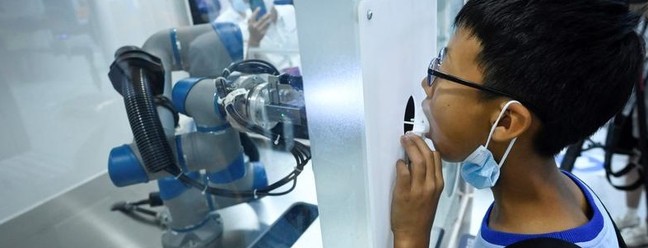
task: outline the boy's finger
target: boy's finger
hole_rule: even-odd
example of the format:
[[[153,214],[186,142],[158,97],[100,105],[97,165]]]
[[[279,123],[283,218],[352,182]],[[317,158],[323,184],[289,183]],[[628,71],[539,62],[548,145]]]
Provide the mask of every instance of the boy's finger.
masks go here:
[[[426,160],[421,153],[414,140],[412,139],[415,138],[407,135],[401,136],[401,142],[409,159],[410,165],[410,171],[412,179],[412,184],[419,185],[423,185],[425,181],[426,167]]]
[[[435,162],[432,153],[432,151],[422,137],[411,132],[409,132],[405,135],[408,135],[416,145],[425,160],[427,166],[425,167],[428,169],[434,169],[429,167]],[[426,178],[431,179],[433,178],[428,176],[429,173],[429,176],[433,176],[435,172],[434,170],[426,170]]]
[[[409,132],[405,135],[408,135],[416,145],[422,156],[425,160],[425,180],[430,180],[434,179],[435,169],[434,171],[434,166],[436,166],[434,159],[432,155],[431,150],[427,144],[423,139],[422,137],[411,132]]]
[[[411,181],[410,172],[408,168],[406,163],[402,160],[398,160],[396,166],[396,173],[397,177],[396,178],[396,189],[407,190],[408,192],[411,185]]]
[[[259,20],[259,27],[260,29],[264,29],[268,27],[269,27],[270,23],[271,25],[272,19],[269,18],[269,15],[267,15],[262,18],[262,19]]]
[[[436,161],[436,160],[432,152],[430,154],[425,156],[428,159],[426,165],[426,179],[425,179],[427,183],[433,183],[436,179],[437,168],[441,167],[441,163]]]
[[[442,166],[443,166],[440,153],[436,151],[434,151],[432,152],[435,163],[434,162],[435,166],[433,169],[434,171],[434,176],[435,182],[439,183],[443,183],[443,177]]]
[[[256,22],[258,13],[259,13],[260,9],[260,7],[257,7],[252,13],[251,17],[248,21]]]
[[[271,20],[272,18],[271,12],[268,12],[259,19],[261,20]]]

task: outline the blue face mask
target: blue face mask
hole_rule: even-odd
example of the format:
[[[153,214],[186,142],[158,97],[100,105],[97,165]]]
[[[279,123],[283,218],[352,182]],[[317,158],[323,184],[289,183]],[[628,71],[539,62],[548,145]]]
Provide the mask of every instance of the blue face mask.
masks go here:
[[[464,180],[477,189],[483,189],[493,187],[496,183],[500,174],[500,169],[514,144],[517,139],[516,137],[511,141],[502,158],[498,165],[491,152],[487,148],[492,136],[499,121],[503,116],[509,106],[514,103],[521,104],[517,101],[513,100],[506,103],[492,127],[485,145],[481,145],[462,162],[461,169],[461,175]]]

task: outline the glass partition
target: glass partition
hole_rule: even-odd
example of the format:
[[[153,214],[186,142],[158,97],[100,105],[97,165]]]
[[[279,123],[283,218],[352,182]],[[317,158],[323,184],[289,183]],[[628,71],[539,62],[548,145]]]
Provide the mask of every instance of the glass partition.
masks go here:
[[[77,240],[75,244],[86,244],[93,235],[104,235],[98,248],[131,244],[168,245],[185,238],[184,234],[212,226],[211,234],[227,247],[263,247],[283,240],[287,246],[304,247],[339,246],[390,247],[389,211],[395,161],[404,155],[398,140],[404,128],[422,122],[420,103],[424,96],[419,82],[429,61],[452,35],[451,23],[463,0],[414,1],[421,6],[388,1],[354,1],[342,0],[297,2],[278,0],[148,0],[27,0],[0,3],[0,112],[3,116],[0,148],[0,197],[9,200],[0,205],[0,225],[98,178],[124,188],[150,181],[146,189],[133,186],[143,199],[158,183],[166,208],[155,218],[166,226],[139,236],[142,224],[120,213],[106,210],[112,202],[133,200],[112,195],[103,197],[101,208],[72,207],[93,217],[76,225],[78,237],[67,237],[61,230],[48,229],[46,237]],[[172,175],[194,188],[180,184],[169,174],[142,165],[118,176],[107,170],[107,161],[115,158],[145,161],[129,124],[123,98],[108,77],[109,67],[120,47],[132,44],[159,58],[163,69],[164,94],[171,102],[156,108],[175,160],[185,174]],[[468,211],[458,196],[457,165],[447,164],[443,166],[447,183],[433,231],[432,243],[448,245],[463,226],[455,224],[458,216]],[[208,196],[215,189],[232,190],[237,197]],[[299,165],[295,157],[311,155],[314,161]],[[96,218],[104,220],[98,229],[88,228]],[[117,149],[133,157],[118,157],[110,151]],[[271,190],[266,187],[282,180],[284,184]],[[250,59],[270,62],[237,64]],[[164,194],[181,192],[181,199]],[[411,23],[431,23],[430,28]],[[300,174],[293,189],[294,173]],[[24,247],[39,247],[27,241]],[[175,126],[174,111],[180,112]],[[59,240],[60,247],[72,244]],[[287,193],[276,197],[266,193]],[[207,245],[215,240],[199,240]]]
[[[111,1],[76,0],[25,0],[25,1],[0,1],[0,109],[1,117],[0,144],[0,198],[5,199],[0,206],[0,224],[105,172],[108,151],[114,146],[132,139],[121,99],[114,91],[106,74],[116,49],[126,44],[142,44],[150,34],[164,27],[187,25],[185,3],[173,0],[151,1],[117,0]]]

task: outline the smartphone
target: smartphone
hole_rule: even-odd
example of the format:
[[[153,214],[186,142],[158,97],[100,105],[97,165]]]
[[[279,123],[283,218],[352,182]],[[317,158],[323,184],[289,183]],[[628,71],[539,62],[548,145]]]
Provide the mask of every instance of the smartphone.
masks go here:
[[[316,205],[300,202],[299,202],[294,204],[285,212],[262,234],[252,244],[249,248],[265,248],[269,247],[276,248],[291,248],[299,238],[314,221],[318,216],[318,209]]]
[[[249,0],[251,10],[252,10],[253,13],[257,8],[259,8],[259,12],[256,17],[256,20],[266,15],[267,11],[266,7],[263,0]]]

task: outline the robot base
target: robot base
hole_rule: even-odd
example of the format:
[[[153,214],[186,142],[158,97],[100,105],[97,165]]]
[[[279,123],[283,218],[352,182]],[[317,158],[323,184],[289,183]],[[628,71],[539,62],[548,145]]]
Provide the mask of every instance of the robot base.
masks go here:
[[[218,213],[212,212],[205,220],[204,222],[197,225],[196,226],[181,230],[177,230],[169,229],[164,232],[162,236],[162,246],[165,248],[195,248],[218,247],[223,233],[223,225],[221,217]]]

